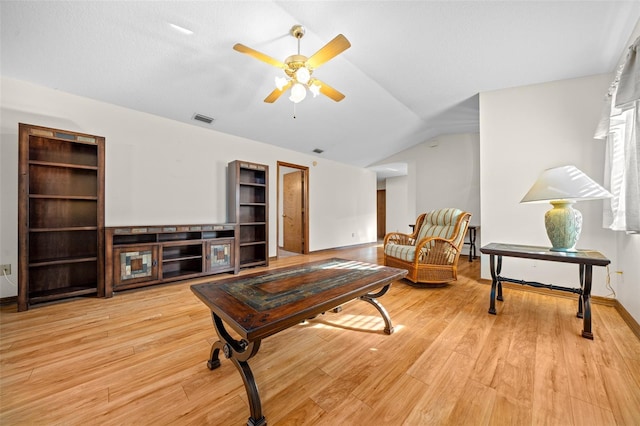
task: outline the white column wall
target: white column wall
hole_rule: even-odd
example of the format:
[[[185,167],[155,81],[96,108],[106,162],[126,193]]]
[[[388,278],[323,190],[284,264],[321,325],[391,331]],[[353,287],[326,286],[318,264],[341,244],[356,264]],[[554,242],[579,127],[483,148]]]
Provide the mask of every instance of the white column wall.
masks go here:
[[[593,139],[594,130],[600,115],[604,96],[611,81],[611,75],[607,74],[480,93],[480,150],[482,230],[482,244],[497,242],[550,246],[544,226],[544,213],[552,206],[545,204],[519,204],[522,198],[543,170],[571,163],[601,184],[604,180],[604,143]],[[577,202],[575,207],[583,213],[583,229],[577,247],[599,250],[612,260],[611,271],[620,267],[616,244],[616,234],[602,227],[602,200]],[[503,261],[503,275],[514,278],[579,287],[578,267],[574,265],[508,258]],[[592,294],[611,297],[612,293],[606,286],[607,269],[595,266]],[[490,275],[487,256],[482,256],[482,277],[489,279]]]

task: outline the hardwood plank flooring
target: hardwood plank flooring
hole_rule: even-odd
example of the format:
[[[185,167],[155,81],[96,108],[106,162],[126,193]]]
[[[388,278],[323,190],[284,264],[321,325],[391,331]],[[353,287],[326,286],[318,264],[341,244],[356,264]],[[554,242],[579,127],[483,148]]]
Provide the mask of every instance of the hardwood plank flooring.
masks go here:
[[[264,340],[258,354],[250,362],[262,397],[263,411],[270,425],[640,425],[640,342],[613,307],[593,304],[594,342],[580,337],[582,323],[575,315],[577,300],[505,288],[505,302],[498,302],[498,315],[488,315],[489,287],[479,281],[479,260],[472,263],[461,257],[458,282],[439,288],[416,288],[403,281],[394,283],[389,293],[380,299],[392,318],[396,331],[390,336],[383,334],[384,322],[371,305],[356,301],[346,304],[340,313],[329,312]],[[111,299],[81,298],[34,307],[18,314],[14,305],[0,307],[0,425],[53,424],[76,425],[245,425],[250,412],[241,377],[230,362],[221,358],[222,366],[212,372],[205,367],[211,344],[216,340],[209,310],[190,292],[189,284],[226,278],[226,273],[215,277],[118,293]],[[381,247],[375,244],[273,260],[269,268],[245,269],[242,274],[334,257],[382,263]]]

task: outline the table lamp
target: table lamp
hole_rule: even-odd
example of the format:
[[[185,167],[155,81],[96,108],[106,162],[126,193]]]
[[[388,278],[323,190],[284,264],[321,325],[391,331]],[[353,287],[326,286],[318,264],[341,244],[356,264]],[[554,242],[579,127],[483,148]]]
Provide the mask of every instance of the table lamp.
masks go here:
[[[552,244],[551,251],[566,252],[576,252],[575,246],[582,228],[582,214],[571,206],[577,201],[601,199],[612,197],[610,193],[573,165],[564,166],[548,169],[543,172],[521,201],[521,203],[550,202],[554,207],[545,213],[545,225],[547,234]]]

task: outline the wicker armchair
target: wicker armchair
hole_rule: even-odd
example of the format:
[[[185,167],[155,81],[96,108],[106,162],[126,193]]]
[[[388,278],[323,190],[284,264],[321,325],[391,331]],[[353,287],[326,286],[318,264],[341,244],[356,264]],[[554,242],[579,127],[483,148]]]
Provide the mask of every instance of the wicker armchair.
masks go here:
[[[453,208],[448,208],[421,214],[417,219],[413,234],[390,233],[385,236],[384,243],[384,265],[409,270],[406,278],[414,283],[433,284],[444,284],[457,280],[457,265],[464,239],[468,226],[472,214]]]

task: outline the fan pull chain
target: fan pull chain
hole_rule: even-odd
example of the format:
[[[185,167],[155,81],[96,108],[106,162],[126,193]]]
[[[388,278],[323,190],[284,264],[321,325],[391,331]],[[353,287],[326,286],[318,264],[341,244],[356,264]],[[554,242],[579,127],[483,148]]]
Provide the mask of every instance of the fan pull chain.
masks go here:
[[[296,119],[296,103],[293,103],[293,118]]]

